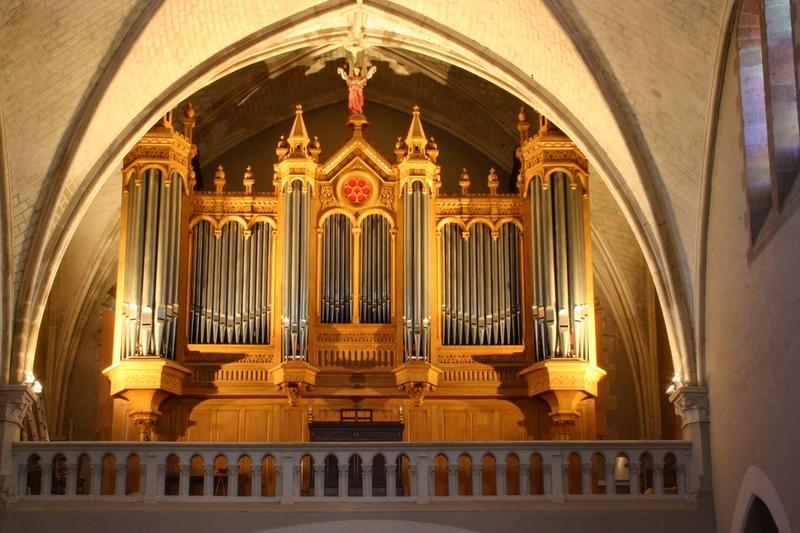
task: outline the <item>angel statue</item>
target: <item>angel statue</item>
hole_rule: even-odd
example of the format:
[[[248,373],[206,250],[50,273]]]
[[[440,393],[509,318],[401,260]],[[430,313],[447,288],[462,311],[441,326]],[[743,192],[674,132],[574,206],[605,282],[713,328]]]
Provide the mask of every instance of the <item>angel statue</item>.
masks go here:
[[[348,97],[348,107],[351,114],[358,114],[363,115],[364,98],[363,94],[363,90],[367,82],[373,75],[378,68],[375,66],[370,66],[367,70],[365,75],[361,76],[361,68],[351,65],[349,76],[343,67],[337,69],[338,74],[346,81],[349,90]]]

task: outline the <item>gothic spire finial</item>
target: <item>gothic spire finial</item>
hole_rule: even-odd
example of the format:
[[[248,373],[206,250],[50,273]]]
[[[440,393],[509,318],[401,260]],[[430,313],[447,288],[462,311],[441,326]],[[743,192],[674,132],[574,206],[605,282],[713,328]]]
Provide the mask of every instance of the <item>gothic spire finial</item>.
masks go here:
[[[419,154],[424,156],[425,152],[425,148],[428,142],[420,119],[420,108],[416,104],[412,109],[412,120],[405,141],[412,155]]]
[[[296,104],[295,119],[287,140],[293,153],[299,150],[305,152],[308,146],[310,140],[302,115],[302,105]]]

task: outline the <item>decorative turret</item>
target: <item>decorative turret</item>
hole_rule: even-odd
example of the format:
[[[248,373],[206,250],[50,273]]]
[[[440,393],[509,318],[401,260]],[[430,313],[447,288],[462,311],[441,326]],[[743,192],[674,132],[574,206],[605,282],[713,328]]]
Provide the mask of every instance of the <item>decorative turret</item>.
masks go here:
[[[110,379],[110,395],[128,402],[123,404],[142,440],[151,440],[160,414],[160,403],[169,396],[182,394],[183,382],[191,372],[179,364],[184,324],[180,324],[178,293],[182,282],[180,266],[185,259],[178,244],[185,229],[181,212],[186,197],[193,190],[194,178],[191,162],[197,150],[191,141],[194,124],[194,109],[189,105],[183,117],[184,134],[175,131],[171,110],[152,127],[124,158],[122,174],[123,189],[118,268],[117,298],[112,365],[103,372]],[[150,216],[157,213],[157,224],[150,221]]]
[[[522,370],[519,375],[528,382],[528,393],[546,401],[551,407],[550,415],[555,438],[570,439],[580,415],[579,405],[582,400],[597,397],[597,383],[606,373],[596,365],[590,229],[588,202],[588,166],[586,158],[568,137],[540,114],[538,132],[532,137],[528,137],[529,122],[523,108],[518,118],[521,143],[516,152],[521,164],[517,186],[520,194],[529,204],[533,216],[528,219],[525,235],[549,235],[551,240],[531,240],[529,244],[534,264],[538,264],[545,283],[531,286],[532,330],[536,348],[534,364]]]
[[[319,167],[317,160],[321,150],[318,138],[311,141],[302,116],[302,106],[298,104],[295,111],[295,119],[287,139],[281,138],[276,149],[278,160],[274,165],[274,184],[278,199],[278,246],[281,256],[282,269],[281,274],[283,294],[279,326],[280,334],[278,339],[281,361],[271,372],[272,381],[275,387],[286,394],[290,404],[295,405],[305,393],[313,388],[318,370],[308,363],[309,285],[309,266],[313,260],[311,243],[310,222],[314,216],[315,179]]]
[[[433,320],[431,313],[431,294],[438,294],[437,282],[429,276],[431,260],[436,254],[435,224],[433,218],[433,205],[440,185],[440,167],[436,162],[439,152],[434,139],[427,140],[421,121],[419,106],[413,106],[412,119],[404,145],[398,140],[395,152],[398,156],[397,171],[399,186],[397,190],[399,202],[402,206],[401,216],[406,222],[402,245],[403,254],[409,266],[403,273],[403,333],[404,363],[393,370],[398,387],[409,395],[416,405],[420,405],[427,394],[436,390],[443,371],[431,364],[431,336]]]

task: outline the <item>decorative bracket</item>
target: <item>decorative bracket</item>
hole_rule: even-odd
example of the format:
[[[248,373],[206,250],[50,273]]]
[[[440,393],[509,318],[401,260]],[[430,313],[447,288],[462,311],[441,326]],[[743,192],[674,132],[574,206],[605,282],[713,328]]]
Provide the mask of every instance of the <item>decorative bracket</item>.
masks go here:
[[[598,381],[607,374],[601,369],[582,359],[570,358],[552,358],[534,364],[518,373],[528,384],[528,395],[540,397],[548,403],[551,409],[549,414],[553,424],[554,437],[559,440],[570,440],[579,416],[578,405],[583,399],[596,397]]]
[[[272,378],[277,390],[282,391],[286,394],[290,405],[295,406],[298,402],[308,391],[312,390],[316,383],[316,376],[319,370],[308,363],[304,361],[297,361],[291,360],[283,362],[272,371]]]
[[[398,367],[393,370],[398,388],[406,393],[414,402],[415,406],[421,406],[427,394],[436,390],[442,374],[442,370],[427,362],[421,361],[409,361]]]

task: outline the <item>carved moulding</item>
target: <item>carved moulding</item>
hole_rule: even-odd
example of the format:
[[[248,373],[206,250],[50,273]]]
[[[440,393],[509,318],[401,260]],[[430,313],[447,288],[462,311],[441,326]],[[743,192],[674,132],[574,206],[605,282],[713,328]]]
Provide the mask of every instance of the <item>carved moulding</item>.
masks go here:
[[[690,386],[684,385],[676,388],[670,395],[669,400],[674,404],[676,414],[680,417],[684,428],[689,424],[709,422],[709,415],[708,392],[705,387]]]
[[[4,385],[0,386],[0,423],[9,422],[18,426],[22,427],[23,421],[30,411],[37,397],[29,385],[21,384],[19,385]]]
[[[442,370],[432,364],[422,361],[409,361],[398,367],[393,370],[398,388],[407,394],[414,402],[415,406],[421,406],[426,395],[431,392],[435,391],[439,384],[442,373]]]
[[[578,405],[584,399],[597,397],[597,383],[607,374],[603,370],[582,359],[568,358],[552,358],[534,364],[520,371],[519,376],[528,383],[528,395],[541,397],[551,408],[549,415],[553,423],[554,438],[558,440],[570,440],[579,415]]]
[[[319,370],[311,365],[304,361],[284,361],[272,371],[272,380],[277,390],[286,393],[290,406],[295,406],[302,397],[316,385],[316,378]]]

